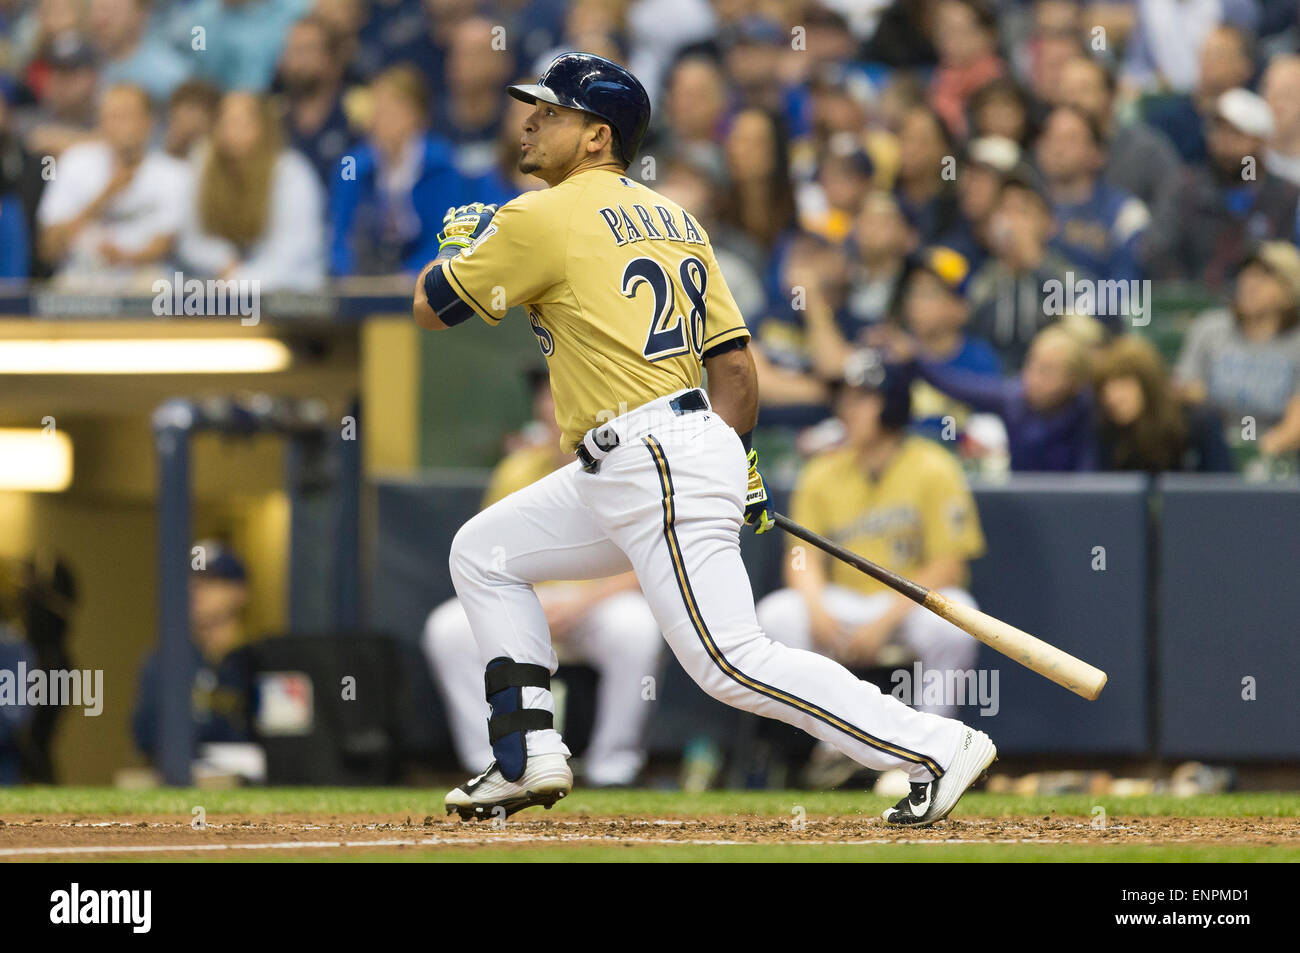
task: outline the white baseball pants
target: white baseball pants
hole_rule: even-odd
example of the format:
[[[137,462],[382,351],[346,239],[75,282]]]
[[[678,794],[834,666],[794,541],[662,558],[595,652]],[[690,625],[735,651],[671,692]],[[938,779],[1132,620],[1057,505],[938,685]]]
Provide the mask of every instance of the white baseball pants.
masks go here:
[[[974,668],[978,652],[978,643],[970,636],[947,621],[918,605],[903,617],[893,638],[910,649],[921,662],[923,669],[939,671],[966,671]],[[780,589],[759,601],[756,609],[758,621],[766,633],[790,647],[815,651],[834,657],[833,653],[813,644],[811,624],[806,601],[797,590]],[[828,585],[823,594],[823,603],[827,612],[838,622],[847,626],[860,626],[879,618],[888,610],[894,598],[890,593],[868,595],[840,586]],[[953,587],[940,590],[950,601],[975,607],[974,598],[963,589]],[[919,709],[947,716],[953,715],[958,707],[953,699],[946,699],[944,704],[917,704]]]
[[[585,661],[599,673],[594,729],[584,757],[584,776],[591,785],[631,784],[647,759],[642,744],[645,724],[652,708],[654,692],[647,701],[644,679],[658,677],[663,644],[657,623],[640,591],[623,591],[600,601],[566,635],[563,646],[565,661]],[[423,648],[448,709],[452,739],[463,767],[477,775],[493,760],[487,725],[490,709],[484,695],[484,670],[487,659],[481,658],[467,615],[458,599],[450,599],[432,612],[424,629]],[[567,587],[546,587],[537,593],[543,602],[549,597],[565,598]]]
[[[739,538],[747,480],[746,456],[736,432],[711,410],[674,417],[664,397],[607,423],[620,442],[592,474],[574,463],[499,501],[467,522],[455,536],[449,561],[452,579],[484,661],[503,655],[520,662],[557,667],[545,619],[532,584],[548,580],[598,578],[633,569],[664,637],[686,672],[711,696],[733,706],[790,723],[827,742],[865,766],[878,770],[901,768],[916,782],[938,777],[954,757],[963,726],[954,720],[912,709],[857,678],[834,660],[771,641],[758,626],[751,587],[741,558]],[[528,754],[569,753],[558,732],[550,729],[527,732]],[[549,690],[523,687],[522,705],[554,711]]]

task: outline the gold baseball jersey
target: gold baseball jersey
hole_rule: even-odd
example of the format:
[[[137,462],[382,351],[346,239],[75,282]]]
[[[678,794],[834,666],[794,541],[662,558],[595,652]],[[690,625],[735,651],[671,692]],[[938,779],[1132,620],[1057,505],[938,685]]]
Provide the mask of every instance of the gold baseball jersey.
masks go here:
[[[874,479],[864,470],[853,450],[843,449],[828,452],[810,461],[799,476],[791,501],[792,519],[892,571],[908,576],[933,559],[949,555],[968,560],[982,555],[985,545],[974,501],[955,457],[941,447],[921,437],[908,437],[883,472]],[[829,582],[869,594],[893,590],[838,560],[830,560]]]
[[[453,291],[487,323],[497,325],[511,307],[523,306],[549,367],[551,385],[564,448],[573,451],[587,430],[659,397],[702,383],[702,355],[712,347],[750,334],[719,269],[707,235],[690,214],[646,186],[613,169],[593,169],[574,174],[554,187],[522,194],[501,207],[478,240],[440,265]]]

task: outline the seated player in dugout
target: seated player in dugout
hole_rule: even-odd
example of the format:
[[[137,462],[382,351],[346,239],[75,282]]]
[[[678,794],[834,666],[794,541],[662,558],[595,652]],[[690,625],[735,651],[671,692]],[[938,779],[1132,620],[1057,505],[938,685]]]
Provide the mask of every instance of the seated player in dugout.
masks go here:
[[[594,729],[583,759],[583,777],[588,786],[620,786],[632,784],[646,761],[643,732],[652,707],[643,697],[646,677],[658,678],[663,643],[657,623],[631,571],[605,579],[542,583],[535,587],[557,652],[555,662],[585,662],[597,670],[599,677]],[[430,613],[423,635],[423,649],[447,708],[453,742],[462,767],[476,773],[484,770],[494,759],[488,731],[489,706],[484,696],[483,667],[468,617],[459,600],[453,597]],[[483,510],[573,461],[573,456],[563,450],[547,373],[543,367],[528,374],[533,410],[529,439],[499,462],[492,474],[482,504]]]
[[[493,763],[445,796],[446,812],[483,821],[536,805],[549,807],[572,790],[570,752],[556,728],[550,682],[555,655],[536,585],[554,579],[596,579],[633,569],[665,639],[684,669],[711,698],[796,726],[873,770],[906,772],[911,793],[882,814],[889,825],[927,825],[943,819],[997,757],[989,736],[952,719],[912,709],[818,653],[795,650],[768,639],[758,624],[739,542],[743,524],[763,534],[776,526],[752,442],[759,393],[747,327],[718,265],[710,240],[692,214],[638,180],[630,169],[650,120],[650,99],[638,79],[618,64],[589,53],[557,56],[536,83],[508,87],[511,95],[535,106],[522,125],[520,167],[550,187],[521,195],[498,209],[480,203],[448,210],[437,256],[417,278],[412,316],[426,330],[444,330],[476,316],[496,326],[515,305],[524,309],[548,365],[563,448],[577,459],[481,511],[456,532],[448,567],[483,662]]]
[[[906,376],[880,361],[877,352],[867,348],[850,359],[836,393],[835,409],[846,430],[845,444],[811,459],[799,476],[791,501],[791,517],[798,523],[954,601],[975,606],[968,590],[968,562],[984,553],[984,540],[974,502],[956,458],[938,443],[907,433],[911,401]],[[974,667],[978,644],[963,631],[861,572],[793,538],[784,569],[786,586],[757,603],[758,623],[771,638],[794,648],[816,651],[858,671],[880,663],[886,645],[895,644],[920,661],[923,671],[965,671]],[[952,699],[912,699],[913,707],[951,717],[957,712]]]

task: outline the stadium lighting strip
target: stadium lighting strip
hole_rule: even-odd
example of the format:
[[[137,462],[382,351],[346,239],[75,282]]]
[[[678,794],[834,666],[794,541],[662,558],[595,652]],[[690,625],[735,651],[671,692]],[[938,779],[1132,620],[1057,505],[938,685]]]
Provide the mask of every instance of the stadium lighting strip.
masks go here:
[[[63,432],[28,428],[0,428],[0,491],[57,492],[67,489],[72,477],[72,441]]]
[[[8,340],[0,348],[0,374],[182,374],[205,373],[269,373],[284,370],[291,362],[290,350],[280,341],[261,338],[240,340],[222,339],[142,339]]]

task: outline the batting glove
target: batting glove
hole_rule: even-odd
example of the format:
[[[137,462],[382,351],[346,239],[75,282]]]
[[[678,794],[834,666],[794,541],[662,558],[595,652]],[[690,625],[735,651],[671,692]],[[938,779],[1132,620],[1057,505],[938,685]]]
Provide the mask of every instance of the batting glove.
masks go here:
[[[438,236],[439,245],[438,260],[452,257],[471,244],[484,233],[498,208],[495,204],[476,203],[449,208],[444,216],[443,223],[444,229]]]
[[[757,450],[751,449],[748,454],[748,484],[744,515],[745,523],[755,526],[755,534],[763,534],[776,525],[769,508],[768,495],[764,480],[757,466]]]

